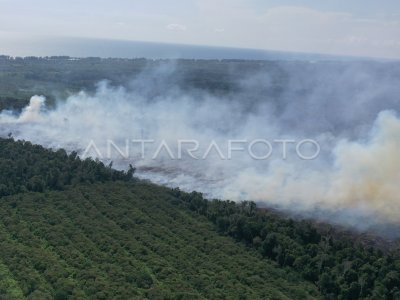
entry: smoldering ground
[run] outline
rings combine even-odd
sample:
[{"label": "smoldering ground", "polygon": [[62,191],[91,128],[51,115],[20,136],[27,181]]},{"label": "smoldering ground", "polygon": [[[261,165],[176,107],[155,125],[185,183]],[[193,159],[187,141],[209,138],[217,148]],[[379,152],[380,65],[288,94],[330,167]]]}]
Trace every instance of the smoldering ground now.
[{"label": "smoldering ground", "polygon": [[[144,71],[124,87],[111,86],[105,82],[99,83],[95,93],[81,92],[66,99],[59,99],[55,108],[47,108],[43,97],[33,96],[29,105],[21,113],[2,111],[0,118],[2,136],[12,132],[15,138],[27,140],[50,147],[84,152],[90,141],[94,142],[100,152],[105,153],[108,139],[123,149],[127,140],[148,139],[167,142],[174,149],[177,140],[198,140],[202,152],[213,140],[223,148],[228,140],[284,139],[289,140],[313,139],[319,143],[322,152],[314,160],[304,160],[295,155],[295,147],[289,143],[286,160],[282,158],[282,148],[275,148],[269,159],[257,160],[238,152],[233,154],[232,159],[221,159],[214,150],[205,160],[197,160],[185,155],[178,159],[170,159],[165,152],[157,157],[141,157],[140,149],[132,150],[128,158],[123,158],[118,151],[113,151],[110,158],[118,168],[125,168],[132,161],[139,169],[138,175],[159,183],[203,192],[209,197],[237,200],[253,200],[305,215],[318,211],[318,217],[365,230],[383,224],[400,224],[400,120],[398,114],[400,107],[400,65],[396,63],[362,62],[275,62],[235,78],[234,89],[218,94],[201,89],[189,89],[182,85],[182,72],[176,65],[168,63]],[[227,68],[227,73],[241,71],[234,68]],[[147,151],[155,151],[156,143]]]}]

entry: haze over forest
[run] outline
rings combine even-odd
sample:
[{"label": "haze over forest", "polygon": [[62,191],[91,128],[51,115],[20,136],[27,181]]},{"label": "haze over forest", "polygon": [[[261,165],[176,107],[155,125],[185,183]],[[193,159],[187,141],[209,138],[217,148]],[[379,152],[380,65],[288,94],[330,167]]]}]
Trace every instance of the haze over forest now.
[{"label": "haze over forest", "polygon": [[178,0],[52,1],[0,0],[0,299],[60,300],[77,299],[257,299],[400,300],[400,114],[400,2],[396,0],[323,0]]}]

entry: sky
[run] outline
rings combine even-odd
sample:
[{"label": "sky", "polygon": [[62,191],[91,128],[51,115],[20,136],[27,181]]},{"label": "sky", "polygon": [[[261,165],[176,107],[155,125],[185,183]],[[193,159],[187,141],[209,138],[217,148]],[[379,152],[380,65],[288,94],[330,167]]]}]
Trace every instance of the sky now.
[{"label": "sky", "polygon": [[37,37],[74,37],[99,38],[186,44],[234,47],[359,56],[390,58],[400,59],[400,0],[394,0],[267,0],[116,0],[112,1],[98,0],[57,0],[0,0],[0,46],[16,40],[25,40]]}]

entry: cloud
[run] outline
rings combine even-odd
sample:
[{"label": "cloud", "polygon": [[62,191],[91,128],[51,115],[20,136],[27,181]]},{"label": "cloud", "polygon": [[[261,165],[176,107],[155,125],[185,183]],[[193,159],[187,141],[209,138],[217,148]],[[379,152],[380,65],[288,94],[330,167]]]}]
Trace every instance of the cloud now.
[{"label": "cloud", "polygon": [[165,27],[169,30],[174,31],[186,31],[187,29],[186,25],[174,23],[170,24],[169,24]]},{"label": "cloud", "polygon": [[214,32],[218,33],[222,33],[226,31],[225,30],[224,28],[216,28],[215,27]]}]

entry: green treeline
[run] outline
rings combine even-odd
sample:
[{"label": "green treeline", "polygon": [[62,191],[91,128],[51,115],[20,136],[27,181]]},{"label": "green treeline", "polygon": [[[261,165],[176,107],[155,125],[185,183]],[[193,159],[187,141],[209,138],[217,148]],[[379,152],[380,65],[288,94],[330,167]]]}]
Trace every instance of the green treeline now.
[{"label": "green treeline", "polygon": [[11,138],[7,139],[0,139],[0,197],[28,191],[42,192],[46,190],[62,190],[66,186],[81,183],[89,183],[121,180],[126,181],[131,179],[134,172],[132,167],[126,172],[112,169],[111,166],[107,167],[101,162],[95,161],[89,158],[82,160],[78,157],[76,151],[68,154],[62,149],[55,152],[38,145],[34,145],[29,142],[21,141],[15,141]]},{"label": "green treeline", "polygon": [[311,222],[288,219],[257,209],[254,202],[243,202],[239,204],[234,202],[217,200],[211,201],[204,199],[200,193],[182,193],[178,188],[171,193],[182,200],[186,207],[206,217],[215,224],[217,230],[222,234],[230,236],[237,240],[258,251],[265,258],[275,261],[283,268],[294,270],[305,279],[315,284],[326,299],[400,299],[400,253],[394,251],[385,255],[379,250],[357,246],[349,239],[335,239],[329,234],[321,235]]}]

